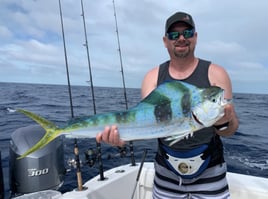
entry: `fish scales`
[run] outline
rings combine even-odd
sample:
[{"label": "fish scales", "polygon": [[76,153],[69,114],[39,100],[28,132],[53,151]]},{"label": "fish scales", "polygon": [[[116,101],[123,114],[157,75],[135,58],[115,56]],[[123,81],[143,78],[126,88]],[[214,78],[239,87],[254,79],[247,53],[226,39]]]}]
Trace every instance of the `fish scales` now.
[{"label": "fish scales", "polygon": [[228,103],[224,98],[224,92],[221,88],[214,86],[207,88],[200,88],[184,82],[178,81],[170,81],[160,85],[154,90],[150,94],[134,107],[127,110],[94,115],[73,121],[62,127],[58,127],[51,122],[31,112],[22,109],[16,110],[29,117],[41,125],[46,131],[45,136],[31,148],[18,158],[22,158],[45,146],[50,142],[60,135],[64,135],[68,137],[85,138],[93,138],[108,125],[117,125],[120,133],[120,138],[126,141],[133,140],[139,140],[165,137],[177,141],[191,134],[195,131],[214,124],[219,119],[224,115],[224,106]]}]

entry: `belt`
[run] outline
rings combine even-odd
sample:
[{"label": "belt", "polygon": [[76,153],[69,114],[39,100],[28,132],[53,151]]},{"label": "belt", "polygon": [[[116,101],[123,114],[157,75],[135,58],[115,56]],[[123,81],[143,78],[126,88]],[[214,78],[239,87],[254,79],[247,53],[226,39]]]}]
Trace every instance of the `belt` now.
[{"label": "belt", "polygon": [[199,175],[208,167],[211,157],[211,155],[204,155],[208,147],[209,146],[205,144],[198,147],[188,151],[183,152],[181,151],[174,150],[168,147],[163,145],[159,146],[159,150],[160,154],[164,157],[164,160],[169,169],[170,169],[176,174],[182,177],[183,178],[193,178]]}]

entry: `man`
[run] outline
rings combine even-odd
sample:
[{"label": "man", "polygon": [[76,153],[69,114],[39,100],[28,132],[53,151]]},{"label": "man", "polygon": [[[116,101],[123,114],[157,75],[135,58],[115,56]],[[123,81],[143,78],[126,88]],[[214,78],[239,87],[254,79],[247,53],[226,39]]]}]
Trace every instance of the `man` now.
[{"label": "man", "polygon": [[[220,136],[230,136],[238,129],[238,120],[233,105],[230,104],[225,106],[225,114],[214,126],[203,129],[194,133],[193,137],[186,139],[180,141],[170,147],[169,142],[164,139],[158,139],[159,147],[155,160],[155,175],[153,193],[153,198],[230,198],[226,176],[226,166],[223,155],[223,148]],[[154,89],[160,84],[168,80],[180,80],[201,87],[209,87],[212,85],[218,86],[225,89],[225,99],[232,99],[232,88],[230,79],[226,71],[220,66],[212,63],[195,57],[194,52],[197,41],[197,33],[195,30],[195,25],[191,15],[183,12],[177,12],[166,20],[165,34],[163,38],[164,44],[168,51],[170,60],[154,68],[147,73],[143,81],[141,91],[143,99]],[[124,141],[120,140],[119,133],[116,126],[106,127],[102,133],[98,134],[96,138],[98,142],[103,141],[118,146],[124,145]],[[177,167],[172,166],[172,155],[177,159],[176,163]],[[196,171],[190,173],[192,167],[198,167]],[[196,160],[201,157],[202,161]],[[204,164],[207,160],[208,164]]]}]

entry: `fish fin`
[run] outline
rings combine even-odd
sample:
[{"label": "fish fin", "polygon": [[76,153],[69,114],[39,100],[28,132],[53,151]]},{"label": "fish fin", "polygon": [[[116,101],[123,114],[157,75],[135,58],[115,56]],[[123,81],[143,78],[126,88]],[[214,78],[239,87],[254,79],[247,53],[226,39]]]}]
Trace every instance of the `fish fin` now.
[{"label": "fish fin", "polygon": [[51,122],[29,111],[23,110],[24,109],[19,109],[15,111],[22,113],[38,123],[38,124],[44,128],[46,132],[44,136],[32,147],[25,152],[19,157],[16,159],[21,159],[34,152],[42,148],[59,136],[62,131],[62,129],[57,128],[57,126]]},{"label": "fish fin", "polygon": [[169,146],[171,146],[183,139],[184,138],[177,138],[179,139],[174,139],[173,141],[169,143]]},{"label": "fish fin", "polygon": [[165,141],[171,141],[169,144],[169,146],[171,146],[183,139],[185,136],[170,136],[166,138],[165,137]]},{"label": "fish fin", "polygon": [[15,111],[22,113],[38,123],[41,126],[45,129],[52,128],[57,128],[54,123],[41,117],[36,114],[26,110],[22,109],[18,109]]},{"label": "fish fin", "polygon": [[188,139],[188,138],[193,136],[193,132],[191,130],[190,132],[186,132],[182,135],[176,135],[170,136],[165,138],[166,141],[171,141],[169,144],[169,146],[171,146],[178,142],[179,141],[185,138]]}]

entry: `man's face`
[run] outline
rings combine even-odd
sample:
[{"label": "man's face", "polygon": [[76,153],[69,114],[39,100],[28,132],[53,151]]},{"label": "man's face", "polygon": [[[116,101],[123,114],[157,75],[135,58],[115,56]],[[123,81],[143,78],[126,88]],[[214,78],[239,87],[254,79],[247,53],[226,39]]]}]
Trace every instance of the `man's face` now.
[{"label": "man's face", "polygon": [[174,57],[181,58],[185,58],[189,56],[194,54],[195,45],[196,45],[197,34],[191,26],[190,28],[187,24],[178,22],[172,25],[164,39],[165,46],[166,46],[171,57],[176,56]]}]

